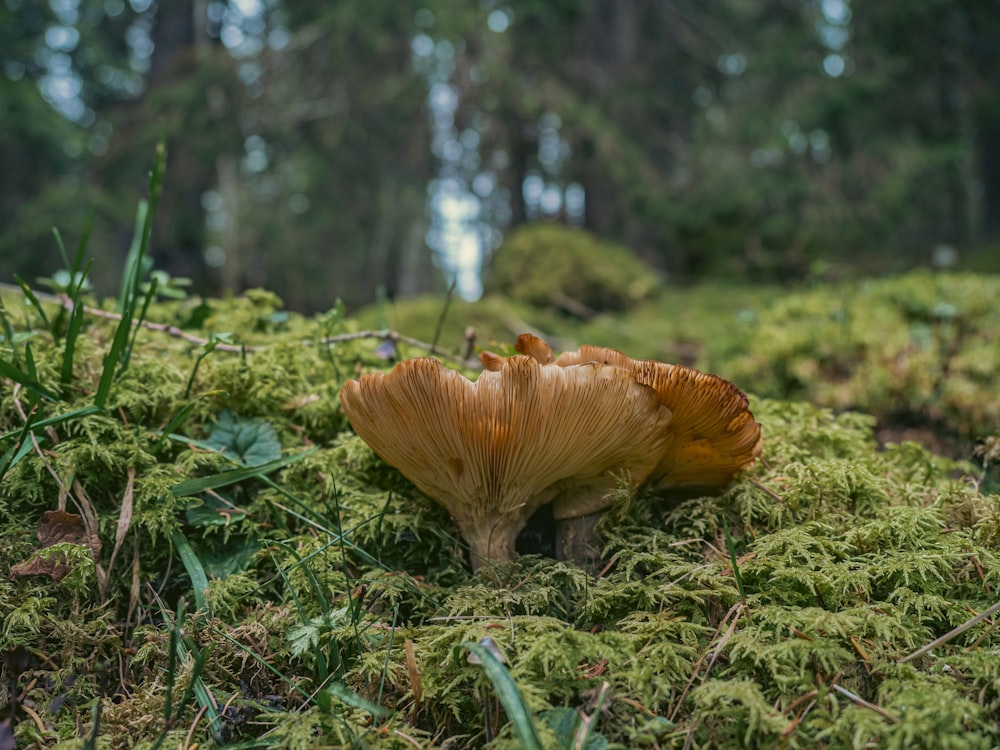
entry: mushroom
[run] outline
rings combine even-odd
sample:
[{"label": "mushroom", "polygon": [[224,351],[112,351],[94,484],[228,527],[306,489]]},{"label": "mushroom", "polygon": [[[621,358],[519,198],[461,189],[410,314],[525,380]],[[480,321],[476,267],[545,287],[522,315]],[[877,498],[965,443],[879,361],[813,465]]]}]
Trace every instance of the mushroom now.
[{"label": "mushroom", "polygon": [[339,396],[352,427],[378,454],[449,512],[469,546],[473,570],[487,560],[513,560],[516,536],[536,509],[558,498],[571,497],[584,509],[607,507],[606,497],[623,481],[638,488],[657,464],[669,436],[667,426],[672,416],[652,388],[639,384],[627,369],[590,362],[560,367],[543,365],[535,355],[546,352],[534,349],[531,356],[500,357],[473,382],[430,357],[404,361],[389,372],[368,374],[346,383]]},{"label": "mushroom", "polygon": [[[656,487],[690,492],[716,492],[727,484],[742,470],[750,466],[759,454],[762,446],[761,429],[749,409],[746,395],[727,380],[688,367],[645,360],[634,360],[614,349],[583,345],[575,352],[565,352],[555,359],[549,346],[535,335],[522,334],[514,345],[517,351],[531,356],[543,364],[552,363],[559,367],[572,367],[587,363],[595,363],[627,370],[637,382],[654,389],[663,405],[672,413],[656,466],[649,475]],[[556,521],[556,554],[561,559],[571,558],[582,564],[593,558],[597,545],[595,526],[607,504],[600,506],[592,496],[580,499],[567,491],[553,502],[553,515]],[[496,355],[491,355],[491,366],[498,366]]]},{"label": "mushroom", "polygon": [[577,352],[562,353],[554,362],[560,367],[572,366],[587,362],[601,363],[629,370],[637,381],[654,389],[662,402],[674,414],[668,429],[670,437],[652,477],[658,487],[715,490],[725,486],[741,471],[753,463],[762,448],[761,428],[752,415],[746,395],[726,379],[688,367],[647,360],[633,360],[615,349],[582,345]]}]

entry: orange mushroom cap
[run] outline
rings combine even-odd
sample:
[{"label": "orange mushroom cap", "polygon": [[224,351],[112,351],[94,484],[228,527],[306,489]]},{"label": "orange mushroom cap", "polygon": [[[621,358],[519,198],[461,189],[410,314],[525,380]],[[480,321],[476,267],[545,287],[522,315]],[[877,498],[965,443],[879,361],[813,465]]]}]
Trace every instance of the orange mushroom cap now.
[{"label": "orange mushroom cap", "polygon": [[647,360],[634,360],[614,349],[582,345],[578,351],[561,354],[555,361],[558,366],[571,366],[586,362],[603,363],[629,370],[637,381],[654,389],[662,402],[674,415],[668,429],[669,436],[659,463],[651,474],[659,487],[682,487],[719,488],[730,482],[739,472],[752,464],[762,449],[761,428],[752,415],[746,395],[726,379],[688,367]]},{"label": "orange mushroom cap", "polygon": [[634,487],[642,483],[656,465],[669,435],[670,413],[652,389],[637,382],[627,370],[591,362],[565,367],[544,366],[531,355],[499,358],[496,370],[486,369],[474,383],[429,357],[403,361],[387,374],[374,373],[346,383],[339,397],[354,430],[383,458],[450,513],[471,549],[474,569],[485,559],[512,560],[516,537],[534,511],[559,497],[576,497],[576,508],[585,514],[608,506],[607,497],[624,476]]},{"label": "orange mushroom cap", "polygon": [[[723,487],[742,470],[750,466],[762,449],[761,429],[750,411],[747,396],[728,380],[687,367],[647,360],[634,360],[614,349],[586,345],[555,357],[547,343],[532,334],[520,334],[515,345],[517,351],[531,356],[541,363],[565,367],[590,362],[613,366],[629,371],[639,383],[652,387],[673,415],[661,457],[651,476],[658,486],[712,489]],[[565,512],[556,507],[556,517]],[[494,361],[491,366],[500,366]]]}]

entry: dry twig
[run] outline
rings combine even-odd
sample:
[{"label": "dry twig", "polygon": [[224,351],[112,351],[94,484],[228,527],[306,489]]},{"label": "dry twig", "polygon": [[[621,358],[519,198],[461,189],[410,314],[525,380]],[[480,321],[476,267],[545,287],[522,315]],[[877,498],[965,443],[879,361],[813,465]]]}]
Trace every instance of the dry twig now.
[{"label": "dry twig", "polygon": [[898,661],[897,664],[904,664],[951,640],[985,619],[1000,611],[1000,600],[997,603],[982,612],[964,623]]},{"label": "dry twig", "polygon": [[[480,363],[469,354],[463,357],[443,351],[434,344],[425,342],[390,329],[379,329],[354,332],[327,337],[315,342],[321,345],[328,345],[363,339],[388,340],[402,342],[433,355],[468,368],[479,369]],[[199,346],[207,346],[211,340],[189,333],[173,325],[143,320],[133,319],[132,324],[154,331],[161,332]],[[268,350],[268,346],[260,346],[215,342],[215,350],[234,353],[253,353]],[[35,292],[35,296],[40,300],[60,305],[69,311],[73,310],[73,302],[66,294],[55,295],[42,292]],[[120,314],[85,305],[82,307],[86,313],[95,317],[118,322],[123,318]],[[21,288],[7,284],[0,284],[0,289],[19,292]],[[466,347],[470,349],[469,342],[474,341],[474,334],[466,330]],[[301,343],[307,346],[314,345],[313,341],[306,340]]]}]

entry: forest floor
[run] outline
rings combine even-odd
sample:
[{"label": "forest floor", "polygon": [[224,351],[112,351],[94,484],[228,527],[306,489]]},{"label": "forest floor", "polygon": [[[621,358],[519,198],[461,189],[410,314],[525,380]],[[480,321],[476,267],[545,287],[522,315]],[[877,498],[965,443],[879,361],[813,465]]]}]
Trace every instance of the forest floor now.
[{"label": "forest floor", "polygon": [[[345,315],[341,308],[307,318],[284,310],[277,296],[259,289],[228,300],[165,299],[147,304],[135,277],[118,300],[97,301],[69,285],[63,303],[33,292],[3,290],[0,374],[0,747],[537,748],[992,748],[1000,743],[1000,508],[993,463],[999,455],[1000,278],[982,275],[916,272],[891,278],[787,290],[717,285],[664,290],[625,313],[583,320],[493,297],[471,304],[427,298]],[[714,371],[748,392],[765,439],[761,459],[721,494],[677,501],[650,490],[622,494],[601,524],[604,564],[595,572],[534,554],[472,573],[452,519],[353,434],[337,399],[345,381],[435,348],[444,363],[474,377],[477,350],[500,350],[525,329],[537,330],[562,349],[589,343]]]}]

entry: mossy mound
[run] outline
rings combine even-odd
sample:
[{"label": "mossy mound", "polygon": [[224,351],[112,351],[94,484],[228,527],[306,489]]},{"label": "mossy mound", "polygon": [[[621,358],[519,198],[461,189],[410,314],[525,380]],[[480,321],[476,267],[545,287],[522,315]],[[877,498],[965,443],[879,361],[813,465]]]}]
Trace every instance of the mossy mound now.
[{"label": "mossy mound", "polygon": [[487,290],[536,307],[556,309],[578,318],[588,318],[598,313],[623,311],[646,298],[657,288],[659,281],[655,272],[640,261],[626,248],[600,239],[588,232],[556,224],[535,224],[516,229],[507,237],[490,262],[486,276]]},{"label": "mossy mound", "polygon": [[1000,400],[995,396],[1000,374],[1000,276],[918,271],[898,277],[822,286],[780,296],[771,305],[737,321],[729,335],[708,341],[700,365],[724,375],[752,391],[776,398],[801,399],[838,409],[856,409],[875,414],[884,425],[933,429],[946,438],[972,442],[997,432],[1000,427]]},{"label": "mossy mound", "polygon": [[[168,328],[138,330],[127,366],[118,361],[105,405],[95,405],[116,320],[86,313],[66,380],[66,336],[21,299],[7,294],[3,345],[4,383],[0,408],[4,476],[0,485],[0,649],[10,729],[19,745],[125,747],[176,746],[195,741],[202,747],[520,748],[526,721],[541,747],[865,747],[990,748],[1000,742],[1000,635],[993,616],[972,621],[996,602],[1000,581],[1000,497],[980,492],[973,467],[935,456],[912,442],[877,449],[871,417],[774,400],[753,400],[767,442],[761,463],[721,496],[678,501],[649,494],[620,501],[602,524],[609,567],[596,577],[565,563],[531,556],[475,577],[466,571],[462,546],[448,517],[351,433],[337,404],[339,387],[358,372],[387,367],[375,339],[350,339],[358,325],[334,312],[308,319],[282,313],[277,299],[250,297],[196,304],[153,305],[148,315]],[[466,645],[489,636],[506,661],[500,672],[520,690],[511,713],[501,710],[494,690],[510,685],[468,660]],[[970,627],[908,660],[918,650],[971,620]],[[399,357],[423,353],[400,344]]]}]

